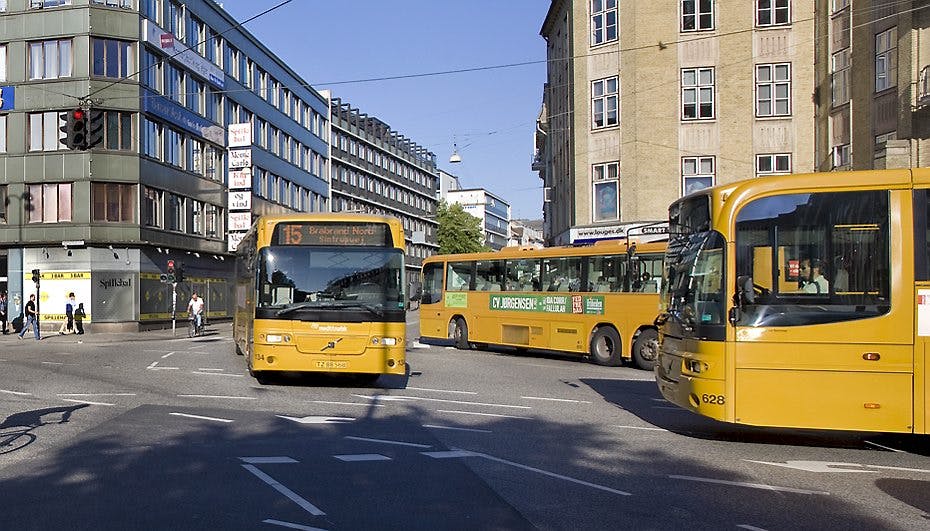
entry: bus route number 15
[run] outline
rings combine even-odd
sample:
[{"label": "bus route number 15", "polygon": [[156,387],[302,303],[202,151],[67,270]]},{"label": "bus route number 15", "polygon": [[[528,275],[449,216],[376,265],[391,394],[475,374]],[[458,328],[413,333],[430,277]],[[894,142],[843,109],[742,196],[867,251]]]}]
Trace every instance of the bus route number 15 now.
[{"label": "bus route number 15", "polygon": [[286,245],[299,245],[302,240],[302,227],[299,225],[285,225],[283,228],[284,240]]}]

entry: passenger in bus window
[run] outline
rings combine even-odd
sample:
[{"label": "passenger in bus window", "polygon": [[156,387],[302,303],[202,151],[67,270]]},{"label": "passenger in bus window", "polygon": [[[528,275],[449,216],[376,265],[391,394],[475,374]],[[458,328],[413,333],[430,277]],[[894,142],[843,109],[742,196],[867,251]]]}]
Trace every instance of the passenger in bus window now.
[{"label": "passenger in bus window", "polygon": [[826,278],[822,274],[822,265],[819,260],[806,258],[801,261],[800,267],[801,289],[802,293],[817,294],[829,294],[829,284]]}]

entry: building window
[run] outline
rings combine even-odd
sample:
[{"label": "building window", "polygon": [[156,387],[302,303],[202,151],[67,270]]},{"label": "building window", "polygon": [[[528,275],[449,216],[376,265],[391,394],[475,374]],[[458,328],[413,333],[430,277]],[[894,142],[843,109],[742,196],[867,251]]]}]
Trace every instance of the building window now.
[{"label": "building window", "polygon": [[780,25],[785,25],[790,23],[790,4],[789,0],[756,0],[756,25],[759,27],[766,27]]},{"label": "building window", "polygon": [[619,219],[619,162],[606,163],[593,165],[592,170],[593,192],[593,222],[610,221],[615,221]]},{"label": "building window", "polygon": [[8,201],[7,198],[7,185],[0,185],[0,223],[8,223],[7,210]]},{"label": "building window", "polygon": [[30,9],[40,9],[44,8],[55,7],[72,4],[72,0],[29,0],[29,5]]},{"label": "building window", "polygon": [[762,154],[756,156],[756,175],[778,175],[791,173],[791,154]]},{"label": "building window", "polygon": [[594,46],[618,40],[618,21],[617,0],[591,0],[591,45]]},{"label": "building window", "polygon": [[591,86],[592,102],[592,128],[597,129],[614,126],[618,125],[618,77],[614,76],[609,78],[593,81]]},{"label": "building window", "polygon": [[7,116],[3,115],[0,118],[0,153],[6,153],[7,149]]},{"label": "building window", "polygon": [[126,9],[133,9],[133,0],[92,0],[92,3],[100,5],[104,5],[110,7],[120,7]]},{"label": "building window", "polygon": [[779,63],[775,64],[756,65],[756,117],[790,116],[791,112],[790,104],[791,80],[790,63]]},{"label": "building window", "polygon": [[700,68],[682,69],[681,73],[682,93],[682,120],[714,119],[714,108],[714,68],[708,68]]},{"label": "building window", "polygon": [[890,140],[897,140],[896,131],[889,132],[878,135],[875,136],[875,146],[876,150],[882,148],[885,143]]},{"label": "building window", "polygon": [[681,0],[680,4],[681,8],[681,32],[714,30],[714,17],[713,0]]},{"label": "building window", "polygon": [[[0,44],[0,82],[6,81],[7,77],[7,61],[6,44]],[[1,3],[4,0],[0,0]]]},{"label": "building window", "polygon": [[161,227],[161,211],[160,206],[161,202],[162,192],[145,187],[142,200],[143,216],[142,222],[145,226],[154,227]]},{"label": "building window", "polygon": [[682,184],[683,194],[686,195],[699,190],[713,186],[715,179],[715,160],[713,156],[703,156],[699,157],[682,157]]},{"label": "building window", "polygon": [[851,164],[851,150],[849,144],[845,144],[841,145],[833,146],[833,162],[834,168],[838,168],[849,167]]},{"label": "building window", "polygon": [[29,79],[51,79],[72,76],[72,39],[67,39],[29,42]]},{"label": "building window", "polygon": [[164,211],[165,227],[167,230],[178,231],[183,231],[183,224],[184,200],[182,197],[172,193],[168,193],[166,198]]},{"label": "building window", "polygon": [[135,206],[136,202],[134,185],[113,183],[92,183],[92,221],[133,223],[135,219]]},{"label": "building window", "polygon": [[832,72],[831,87],[832,103],[833,107],[845,104],[849,101],[849,83],[850,51],[848,47],[832,55]]},{"label": "building window", "polygon": [[62,134],[59,128],[65,123],[60,119],[60,112],[46,112],[44,113],[32,113],[28,114],[29,120],[29,151],[53,151],[67,148],[59,142]]},{"label": "building window", "polygon": [[875,36],[875,91],[878,92],[896,86],[897,80],[897,28],[892,28]]},{"label": "building window", "polygon": [[133,150],[132,141],[133,134],[132,121],[132,113],[128,112],[112,111],[105,111],[104,145],[106,149],[115,150]]},{"label": "building window", "polygon": [[133,43],[111,39],[92,38],[93,56],[92,75],[113,78],[120,78],[127,77],[134,73],[135,68],[133,61],[135,54],[133,50]]},{"label": "building window", "polygon": [[29,184],[28,189],[28,196],[24,202],[24,206],[29,223],[49,223],[66,222],[72,220],[71,183],[53,183],[51,184]]}]

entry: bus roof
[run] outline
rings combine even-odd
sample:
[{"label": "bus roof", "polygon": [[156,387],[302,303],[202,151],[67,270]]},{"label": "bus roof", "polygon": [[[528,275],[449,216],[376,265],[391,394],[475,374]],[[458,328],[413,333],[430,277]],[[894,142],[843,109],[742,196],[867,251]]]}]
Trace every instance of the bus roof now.
[{"label": "bus roof", "polygon": [[598,241],[595,245],[581,246],[565,246],[541,248],[536,248],[528,246],[518,246],[506,247],[498,251],[440,255],[435,255],[424,259],[424,263],[436,261],[498,260],[511,258],[520,259],[554,257],[610,255],[626,253],[630,245],[634,245],[637,253],[664,253],[667,245],[667,241],[640,242],[635,238]]}]

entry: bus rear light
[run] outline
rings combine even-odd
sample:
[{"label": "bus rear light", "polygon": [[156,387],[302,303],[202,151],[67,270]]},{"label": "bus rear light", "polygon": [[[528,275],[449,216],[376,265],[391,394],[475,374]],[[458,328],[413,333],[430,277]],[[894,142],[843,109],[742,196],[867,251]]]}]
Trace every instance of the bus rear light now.
[{"label": "bus rear light", "polygon": [[864,406],[865,409],[880,409],[881,407],[882,406],[878,403],[865,403]]}]

